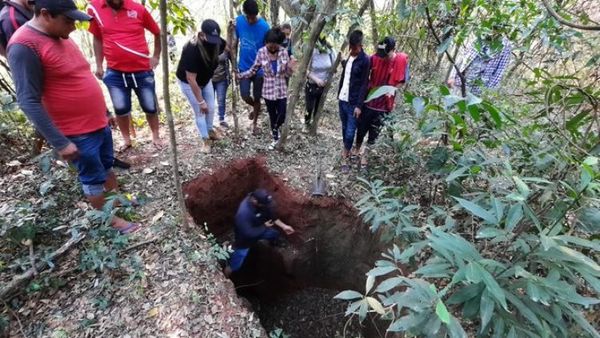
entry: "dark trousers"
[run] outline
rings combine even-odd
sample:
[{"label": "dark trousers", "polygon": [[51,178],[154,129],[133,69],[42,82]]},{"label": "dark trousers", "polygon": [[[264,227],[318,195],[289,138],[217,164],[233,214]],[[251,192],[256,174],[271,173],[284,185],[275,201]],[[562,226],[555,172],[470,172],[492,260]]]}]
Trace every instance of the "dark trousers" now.
[{"label": "dark trousers", "polygon": [[323,92],[323,87],[319,87],[318,85],[308,82],[307,81],[305,88],[305,100],[306,106],[305,119],[305,123],[308,124],[312,123],[317,110],[320,103]]},{"label": "dark trousers", "polygon": [[279,140],[279,129],[284,122],[285,122],[286,114],[287,99],[285,97],[284,99],[272,100],[265,99],[266,107],[269,115],[271,128],[274,141],[275,140]]},{"label": "dark trousers", "polygon": [[357,121],[357,127],[356,142],[357,146],[362,145],[362,144],[367,133],[368,133],[368,137],[367,144],[372,145],[374,144],[380,132],[383,125],[383,121],[387,113],[385,112],[373,110],[369,108],[364,107],[360,116]]}]

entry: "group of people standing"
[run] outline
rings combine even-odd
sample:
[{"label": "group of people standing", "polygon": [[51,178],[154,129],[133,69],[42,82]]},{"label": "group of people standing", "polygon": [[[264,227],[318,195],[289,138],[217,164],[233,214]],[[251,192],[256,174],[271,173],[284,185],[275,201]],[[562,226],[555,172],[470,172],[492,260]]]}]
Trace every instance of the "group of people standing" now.
[{"label": "group of people standing", "polygon": [[[109,122],[117,122],[126,148],[131,147],[130,128],[133,90],[152,130],[152,144],[158,148],[163,147],[159,132],[158,107],[153,69],[158,65],[161,49],[159,27],[145,7],[134,0],[94,0],[89,3],[87,14],[78,10],[73,0],[4,0],[0,15],[0,54],[7,56],[15,85],[18,104],[37,130],[63,159],[70,161],[77,169],[84,194],[95,208],[103,207],[105,193],[119,188],[112,167],[116,164]],[[215,111],[215,93],[218,104],[219,127],[226,128],[225,113],[226,92],[232,77],[229,68],[229,61],[234,53],[238,56],[238,67],[232,71],[239,81],[241,98],[250,106],[249,114],[255,134],[263,98],[269,115],[272,138],[271,149],[277,145],[280,129],[286,118],[288,78],[296,69],[290,40],[291,26],[272,27],[259,15],[258,5],[255,0],[246,0],[243,4],[243,14],[235,19],[236,40],[231,47],[222,39],[219,25],[213,20],[203,20],[200,32],[183,47],[176,74],[178,83],[193,110],[198,131],[203,141],[203,151],[208,151],[208,140],[220,137],[213,122]],[[384,118],[394,107],[394,91],[380,97],[367,99],[367,93],[381,86],[401,86],[409,77],[407,55],[395,52],[395,39],[387,37],[381,41],[375,54],[369,57],[363,50],[363,33],[357,29],[349,35],[350,56],[344,61],[338,93],[339,111],[343,134],[342,171],[349,172],[354,158],[360,157],[360,168],[367,168],[367,148],[375,142]],[[312,55],[305,88],[306,100],[305,124],[313,123],[316,110],[323,97],[323,89],[331,78],[337,55],[323,36],[317,43]],[[475,53],[468,65],[496,86],[507,62],[490,51],[484,57]],[[89,30],[92,35],[96,67],[94,73],[79,47],[68,37],[75,29],[75,21],[90,21]],[[114,216],[112,225],[125,234],[135,230],[140,226]],[[116,117],[107,109],[102,90],[96,78],[101,79],[108,90]],[[155,37],[152,54],[145,38],[146,30]],[[476,74],[465,77],[467,81],[477,78]],[[366,145],[363,140],[368,133]]]}]

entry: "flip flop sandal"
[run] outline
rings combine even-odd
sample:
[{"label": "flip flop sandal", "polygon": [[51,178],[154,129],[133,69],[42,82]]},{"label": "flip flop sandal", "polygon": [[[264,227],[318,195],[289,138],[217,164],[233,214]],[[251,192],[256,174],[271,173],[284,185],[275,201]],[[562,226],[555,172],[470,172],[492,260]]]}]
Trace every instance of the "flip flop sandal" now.
[{"label": "flip flop sandal", "polygon": [[125,145],[123,146],[116,152],[121,153],[122,153],[130,149],[132,149],[132,144],[128,144],[130,145]]},{"label": "flip flop sandal", "polygon": [[128,223],[126,227],[118,229],[118,230],[122,235],[129,234],[133,233],[141,229],[141,227],[139,224],[133,223]]},{"label": "flip flop sandal", "polygon": [[131,166],[131,164],[127,162],[120,160],[119,159],[115,157],[113,162],[113,166],[116,167],[124,169],[129,169]]}]

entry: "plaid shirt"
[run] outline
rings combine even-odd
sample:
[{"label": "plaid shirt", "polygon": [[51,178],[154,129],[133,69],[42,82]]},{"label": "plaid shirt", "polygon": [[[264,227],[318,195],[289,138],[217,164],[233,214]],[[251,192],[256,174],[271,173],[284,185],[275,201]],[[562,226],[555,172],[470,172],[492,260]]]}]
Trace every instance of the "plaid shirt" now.
[{"label": "plaid shirt", "polygon": [[277,57],[277,71],[275,74],[270,64],[271,60],[266,46],[259,49],[253,66],[247,71],[240,73],[241,78],[248,78],[253,76],[261,68],[263,69],[264,77],[262,92],[262,98],[269,100],[275,100],[287,98],[287,86],[286,79],[291,74],[291,70],[288,66],[290,60],[286,48],[280,48]]},{"label": "plaid shirt", "polygon": [[[511,46],[509,40],[503,37],[503,47],[501,51],[494,55],[487,55],[489,47],[483,46],[480,53],[473,45],[469,48],[464,61],[460,67],[465,74],[467,91],[479,96],[482,90],[482,86],[488,88],[494,88],[498,86],[511,59]],[[454,68],[451,77],[454,77],[455,83],[457,87],[461,87],[461,80]]]}]

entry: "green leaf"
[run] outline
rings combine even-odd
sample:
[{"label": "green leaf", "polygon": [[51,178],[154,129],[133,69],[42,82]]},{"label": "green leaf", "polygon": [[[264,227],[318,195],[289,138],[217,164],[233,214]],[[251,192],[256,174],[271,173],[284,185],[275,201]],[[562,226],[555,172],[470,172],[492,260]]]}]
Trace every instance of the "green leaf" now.
[{"label": "green leaf", "polygon": [[367,98],[364,102],[364,103],[368,103],[369,102],[385,95],[390,95],[395,94],[396,90],[397,90],[396,87],[392,86],[385,85],[383,86],[375,87],[368,93]]},{"label": "green leaf", "polygon": [[414,109],[417,116],[420,116],[424,110],[425,108],[425,100],[421,97],[414,97],[412,101],[412,105]]},{"label": "green leaf", "polygon": [[481,326],[482,330],[486,328],[492,317],[494,310],[495,306],[495,302],[489,296],[489,292],[485,290],[482,294],[480,302],[480,306]]},{"label": "green leaf", "polygon": [[518,203],[517,204],[513,204],[509,209],[506,220],[505,225],[506,230],[509,231],[513,231],[518,224],[522,219],[524,215],[522,204]]},{"label": "green leaf", "polygon": [[530,193],[530,189],[529,188],[519,177],[515,176],[512,177],[518,190],[523,197],[526,198],[528,197]]},{"label": "green leaf", "polygon": [[460,205],[472,214],[482,219],[488,223],[491,224],[497,225],[497,220],[495,216],[490,212],[484,209],[478,205],[470,201],[456,197],[452,197],[459,202]]},{"label": "green leaf", "polygon": [[484,102],[480,105],[489,112],[492,119],[493,119],[495,123],[497,128],[501,128],[502,126],[502,119],[498,110],[492,105],[486,102]]},{"label": "green leaf", "polygon": [[378,300],[372,297],[366,297],[367,302],[372,309],[376,312],[381,315],[385,314],[385,310],[384,308]]},{"label": "green leaf", "polygon": [[451,316],[450,322],[447,326],[449,330],[449,337],[452,338],[465,338],[469,336],[467,334],[457,319],[453,316]]},{"label": "green leaf", "polygon": [[573,134],[574,134],[578,133],[578,129],[581,125],[583,120],[588,116],[590,112],[588,111],[583,111],[575,116],[568,120],[566,124],[566,129]]},{"label": "green leaf", "polygon": [[485,289],[484,283],[478,283],[474,284],[470,284],[463,287],[454,293],[446,302],[446,303],[450,305],[461,304],[469,300],[479,296]]},{"label": "green leaf", "polygon": [[438,55],[443,53],[447,51],[447,50],[450,46],[453,40],[453,36],[450,36],[444,40],[436,49],[436,52]]},{"label": "green leaf", "polygon": [[519,313],[535,326],[538,330],[543,331],[543,328],[537,316],[516,296],[512,293],[505,290],[504,293],[505,296],[508,301],[515,306]]},{"label": "green leaf", "polygon": [[586,207],[578,211],[577,216],[578,225],[582,226],[585,230],[591,233],[596,233],[600,232],[600,209],[590,207]]},{"label": "green leaf", "polygon": [[400,277],[393,277],[388,279],[387,279],[378,285],[375,291],[375,292],[380,293],[384,293],[402,284],[404,278]]},{"label": "green leaf", "polygon": [[339,293],[334,297],[335,299],[346,300],[351,300],[359,298],[363,298],[363,295],[355,291],[351,290],[346,290]]},{"label": "green leaf", "polygon": [[437,303],[436,308],[436,313],[438,317],[443,323],[448,324],[450,323],[450,315],[446,307],[443,302],[440,299]]},{"label": "green leaf", "polygon": [[366,274],[369,276],[373,276],[375,277],[385,275],[391,272],[396,271],[399,269],[395,266],[381,266],[372,269]]}]

